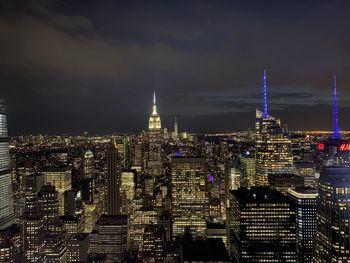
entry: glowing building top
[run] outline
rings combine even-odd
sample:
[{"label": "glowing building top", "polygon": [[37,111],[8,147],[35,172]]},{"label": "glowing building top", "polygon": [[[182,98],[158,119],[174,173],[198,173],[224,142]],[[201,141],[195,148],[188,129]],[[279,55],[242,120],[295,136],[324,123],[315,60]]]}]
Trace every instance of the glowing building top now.
[{"label": "glowing building top", "polygon": [[264,70],[263,79],[264,95],[264,105],[263,118],[267,118],[268,117],[268,113],[267,96],[267,83],[266,70]]},{"label": "glowing building top", "polygon": [[154,91],[153,102],[153,106],[152,113],[149,119],[149,130],[161,129],[161,121],[160,116],[157,112],[156,99],[156,95]]},{"label": "glowing building top", "polygon": [[338,123],[338,108],[337,101],[336,84],[336,76],[334,76],[334,89],[333,104],[334,110],[333,115],[334,113],[333,120],[333,133],[332,138],[335,139],[339,139],[340,137],[340,133]]}]

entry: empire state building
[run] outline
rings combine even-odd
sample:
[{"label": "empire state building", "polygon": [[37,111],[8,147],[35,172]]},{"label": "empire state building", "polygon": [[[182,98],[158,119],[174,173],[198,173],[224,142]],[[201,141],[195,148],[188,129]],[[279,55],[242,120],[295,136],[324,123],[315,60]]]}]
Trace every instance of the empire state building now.
[{"label": "empire state building", "polygon": [[153,97],[153,104],[152,113],[149,119],[148,142],[148,147],[147,174],[153,178],[157,177],[162,175],[162,152],[163,132],[161,128],[161,121],[160,116],[157,112],[156,99],[155,91]]},{"label": "empire state building", "polygon": [[157,112],[156,99],[155,91],[153,97],[153,108],[152,113],[149,119],[149,130],[156,130],[161,129],[161,121],[160,116]]}]

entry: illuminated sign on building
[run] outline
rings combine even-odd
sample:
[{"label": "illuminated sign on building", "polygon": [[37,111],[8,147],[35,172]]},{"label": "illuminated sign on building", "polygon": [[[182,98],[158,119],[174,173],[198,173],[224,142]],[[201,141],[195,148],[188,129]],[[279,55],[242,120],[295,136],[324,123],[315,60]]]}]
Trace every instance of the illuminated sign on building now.
[{"label": "illuminated sign on building", "polygon": [[317,144],[317,148],[319,151],[323,151],[325,148],[325,147],[324,143],[319,143]]},{"label": "illuminated sign on building", "polygon": [[350,151],[350,143],[342,143],[339,147],[339,151]]}]

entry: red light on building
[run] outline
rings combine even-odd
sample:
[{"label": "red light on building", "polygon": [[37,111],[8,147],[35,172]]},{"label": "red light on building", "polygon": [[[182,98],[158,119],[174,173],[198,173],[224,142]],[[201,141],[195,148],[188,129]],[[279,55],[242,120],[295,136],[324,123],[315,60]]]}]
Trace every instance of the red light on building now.
[{"label": "red light on building", "polygon": [[319,143],[317,144],[317,148],[319,151],[323,151],[325,147],[324,143]]},{"label": "red light on building", "polygon": [[350,144],[348,143],[342,143],[339,147],[339,151],[350,151]]}]

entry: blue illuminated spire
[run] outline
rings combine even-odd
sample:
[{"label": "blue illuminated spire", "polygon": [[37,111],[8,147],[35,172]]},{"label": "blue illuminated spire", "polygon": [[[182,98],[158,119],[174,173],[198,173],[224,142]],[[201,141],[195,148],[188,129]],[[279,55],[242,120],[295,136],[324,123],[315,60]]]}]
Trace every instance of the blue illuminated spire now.
[{"label": "blue illuminated spire", "polygon": [[333,122],[334,120],[333,127],[333,139],[339,139],[340,137],[340,135],[338,123],[338,107],[337,102],[336,85],[336,76],[334,76],[334,92],[333,103],[334,111]]},{"label": "blue illuminated spire", "polygon": [[268,117],[268,112],[267,97],[267,89],[266,78],[267,80],[266,75],[266,70],[264,70],[263,80],[264,90],[264,105],[263,116],[264,118]]}]

